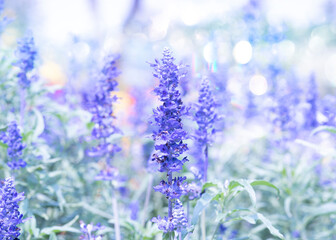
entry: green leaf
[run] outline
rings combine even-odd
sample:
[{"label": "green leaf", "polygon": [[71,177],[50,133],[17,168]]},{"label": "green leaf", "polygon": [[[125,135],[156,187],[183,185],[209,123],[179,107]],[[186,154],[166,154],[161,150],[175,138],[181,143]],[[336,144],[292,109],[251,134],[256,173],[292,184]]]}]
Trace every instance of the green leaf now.
[{"label": "green leaf", "polygon": [[277,229],[271,224],[270,220],[266,218],[263,214],[259,213],[256,213],[257,216],[260,221],[263,222],[263,223],[268,229],[272,235],[277,237],[281,239],[284,239],[284,236],[280,233],[278,229]]},{"label": "green leaf", "polygon": [[93,206],[83,202],[81,204],[84,209],[93,213],[99,215],[108,219],[113,219],[113,215],[110,214],[105,211],[99,209],[94,207]]},{"label": "green leaf", "polygon": [[57,238],[56,234],[52,232],[49,237],[49,240],[57,240]]},{"label": "green leaf", "polygon": [[304,211],[310,214],[304,221],[304,226],[305,226],[312,220],[316,217],[323,215],[334,214],[336,213],[336,203],[328,203],[321,205],[322,206],[311,208],[313,207],[308,208],[304,208]]},{"label": "green leaf", "polygon": [[252,216],[241,216],[241,220],[242,219],[246,221],[251,224],[256,224],[256,219]]},{"label": "green leaf", "polygon": [[95,124],[94,122],[90,122],[86,124],[86,126],[88,130],[92,130]]},{"label": "green leaf", "polygon": [[331,133],[336,134],[336,127],[328,126],[320,126],[316,128],[311,132],[310,136],[311,135],[312,136],[319,132],[324,131],[330,132]]},{"label": "green leaf", "polygon": [[162,238],[162,240],[173,240],[174,238],[174,232],[169,232],[167,233],[163,233]]},{"label": "green leaf", "polygon": [[273,190],[274,188],[277,192],[278,197],[280,195],[280,191],[276,186],[269,182],[264,180],[256,180],[252,182],[251,181],[251,186],[261,186],[261,185],[273,188]]},{"label": "green leaf", "polygon": [[218,187],[218,184],[211,182],[207,182],[203,184],[202,191],[203,191],[208,188],[213,187]]},{"label": "green leaf", "polygon": [[191,220],[191,224],[194,225],[196,225],[198,221],[200,213],[207,207],[213,198],[214,196],[214,194],[209,192],[207,192],[202,195],[202,196],[197,202],[193,212],[193,216]]},{"label": "green leaf", "polygon": [[234,181],[230,181],[230,183],[228,187],[228,190],[231,191],[235,188],[239,186],[244,186],[242,184],[237,181],[233,180]]},{"label": "green leaf", "polygon": [[59,189],[57,189],[56,193],[57,199],[61,212],[63,212],[65,204],[66,204],[66,201],[63,195],[63,193],[60,187]]},{"label": "green leaf", "polygon": [[64,225],[65,226],[69,227],[73,225],[79,218],[79,217],[77,214],[71,221]]},{"label": "green leaf", "polygon": [[9,146],[7,144],[0,142],[0,147],[7,148]]},{"label": "green leaf", "polygon": [[81,231],[75,228],[66,226],[55,226],[51,227],[45,228],[41,230],[41,233],[45,235],[49,235],[53,233],[64,232],[81,233]]},{"label": "green leaf", "polygon": [[242,184],[244,188],[248,193],[250,197],[253,207],[257,206],[256,205],[256,195],[254,190],[250,183],[246,180],[240,180],[238,181]]}]

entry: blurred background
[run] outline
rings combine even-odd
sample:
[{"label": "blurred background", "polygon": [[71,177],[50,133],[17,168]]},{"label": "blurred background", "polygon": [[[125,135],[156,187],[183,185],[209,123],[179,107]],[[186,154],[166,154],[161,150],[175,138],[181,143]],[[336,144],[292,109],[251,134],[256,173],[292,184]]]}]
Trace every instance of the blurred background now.
[{"label": "blurred background", "polygon": [[[232,110],[236,113],[250,115],[258,108],[259,113],[272,106],[274,96],[290,94],[302,100],[313,87],[324,102],[323,97],[334,94],[336,85],[336,2],[331,0],[296,0],[270,1],[244,0],[231,1],[225,0],[192,1],[188,0],[171,1],[151,0],[128,0],[120,1],[98,0],[46,0],[19,0],[5,2],[6,6],[3,15],[12,20],[1,35],[2,48],[13,49],[16,45],[16,41],[28,31],[33,33],[39,53],[38,72],[47,84],[63,86],[70,92],[82,93],[94,86],[92,74],[107,53],[117,53],[121,55],[119,66],[122,73],[118,79],[120,103],[117,109],[120,122],[130,122],[137,107],[141,95],[144,102],[155,99],[151,92],[155,83],[148,62],[153,62],[155,58],[160,58],[164,47],[171,48],[177,61],[188,65],[188,75],[182,86],[186,103],[196,101],[201,75],[210,76],[217,91],[217,98],[227,106],[225,116]],[[317,117],[320,122],[326,121],[327,116],[320,111]],[[152,114],[149,109],[144,115]]]},{"label": "blurred background", "polygon": [[172,49],[177,59],[189,65],[189,73],[194,77],[207,71],[215,72],[222,71],[228,80],[228,88],[237,93],[242,85],[249,85],[249,91],[258,96],[270,90],[271,79],[270,65],[290,72],[298,78],[306,78],[313,73],[326,91],[332,91],[336,84],[336,62],[335,39],[336,3],[331,0],[312,0],[308,1],[298,0],[269,1],[257,0],[210,0],[206,1],[194,0],[133,0],[116,1],[106,0],[17,0],[6,2],[5,15],[14,20],[6,29],[2,36],[2,44],[12,47],[16,45],[16,39],[24,34],[28,29],[32,31],[38,47],[41,60],[40,73],[51,84],[70,84],[76,89],[80,88],[87,79],[86,75],[93,63],[108,51],[121,54],[122,82],[127,85],[136,86],[151,86],[151,72],[146,62],[159,57],[163,47],[167,46]]}]

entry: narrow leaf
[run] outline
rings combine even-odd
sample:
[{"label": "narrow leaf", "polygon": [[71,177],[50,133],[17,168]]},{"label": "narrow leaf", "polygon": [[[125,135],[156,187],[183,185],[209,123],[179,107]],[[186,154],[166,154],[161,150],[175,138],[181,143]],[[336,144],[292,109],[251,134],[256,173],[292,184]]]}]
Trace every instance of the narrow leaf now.
[{"label": "narrow leaf", "polygon": [[264,215],[260,213],[256,213],[258,217],[258,218],[268,229],[272,235],[281,238],[279,239],[284,239],[284,236],[271,224],[270,220],[267,219]]},{"label": "narrow leaf", "polygon": [[280,195],[280,191],[276,186],[269,182],[264,180],[256,180],[252,182],[251,181],[251,186],[259,186],[261,185],[270,187],[276,190],[277,192],[278,197]]}]

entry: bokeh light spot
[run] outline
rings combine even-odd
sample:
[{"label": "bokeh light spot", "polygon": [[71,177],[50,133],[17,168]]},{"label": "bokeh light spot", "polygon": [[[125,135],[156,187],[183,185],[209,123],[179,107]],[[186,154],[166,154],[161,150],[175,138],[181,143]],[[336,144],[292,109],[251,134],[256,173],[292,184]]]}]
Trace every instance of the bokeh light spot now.
[{"label": "bokeh light spot", "polygon": [[250,79],[249,84],[249,88],[251,92],[255,95],[259,95],[258,96],[262,95],[266,93],[268,88],[268,84],[266,79],[264,76],[260,75],[255,75]]},{"label": "bokeh light spot", "polygon": [[236,62],[240,64],[246,64],[251,60],[252,56],[252,52],[253,52],[251,44],[247,41],[239,41],[235,46],[233,50],[233,55]]}]

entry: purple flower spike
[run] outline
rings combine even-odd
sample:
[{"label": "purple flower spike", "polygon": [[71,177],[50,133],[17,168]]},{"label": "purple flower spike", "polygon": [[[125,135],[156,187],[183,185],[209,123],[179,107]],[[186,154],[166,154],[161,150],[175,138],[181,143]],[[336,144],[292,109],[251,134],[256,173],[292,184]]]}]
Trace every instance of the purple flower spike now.
[{"label": "purple flower spike", "polygon": [[175,227],[171,220],[168,219],[166,215],[164,218],[161,218],[159,215],[158,217],[154,217],[151,221],[157,224],[159,230],[161,230],[166,233],[174,231]]},{"label": "purple flower spike", "polygon": [[[154,68],[153,76],[159,80],[159,85],[153,90],[163,104],[154,110],[154,124],[158,129],[153,134],[153,138],[155,142],[155,151],[151,159],[156,162],[158,167],[158,172],[167,172],[167,181],[162,180],[159,185],[154,187],[154,190],[160,192],[165,195],[168,200],[168,217],[161,218],[160,216],[151,220],[157,224],[159,229],[165,232],[170,232],[176,230],[181,230],[185,225],[176,225],[175,222],[180,223],[180,219],[175,218],[180,215],[174,215],[173,205],[176,199],[179,199],[182,195],[187,193],[187,183],[183,183],[186,177],[177,177],[173,178],[173,173],[181,171],[184,163],[189,160],[185,157],[179,160],[180,155],[184,153],[188,149],[187,145],[182,141],[188,138],[187,134],[183,129],[182,121],[181,117],[187,113],[187,109],[183,106],[179,90],[178,91],[179,81],[186,75],[181,71],[185,66],[175,64],[170,50],[165,48],[163,52],[163,57],[161,60],[149,65]],[[180,206],[175,203],[175,208]]]},{"label": "purple flower spike", "polygon": [[18,203],[24,199],[24,193],[17,193],[15,188],[13,178],[8,178],[3,181],[0,181],[0,239],[12,240],[17,239],[20,235],[20,229],[16,226],[24,222],[23,216],[19,211],[19,207]]},{"label": "purple flower spike", "polygon": [[304,127],[308,129],[310,129],[314,128],[318,126],[317,117],[317,107],[318,91],[317,82],[316,84],[315,76],[313,75],[311,75],[309,83],[308,91],[306,95],[306,101],[308,105],[308,109],[306,109],[305,114],[305,120]]},{"label": "purple flower spike", "polygon": [[8,146],[7,150],[7,154],[10,161],[6,163],[10,168],[14,170],[18,169],[23,168],[26,166],[26,162],[22,159],[23,151],[25,147],[25,146],[22,142],[22,137],[18,128],[17,123],[13,121],[9,125],[5,134],[3,131],[0,137],[0,141],[4,142]]},{"label": "purple flower spike", "polygon": [[213,140],[213,136],[216,132],[215,125],[220,119],[215,108],[219,105],[215,102],[213,94],[211,90],[209,80],[203,77],[201,87],[199,93],[199,97],[198,102],[196,105],[196,112],[194,118],[197,123],[198,127],[196,131],[195,136],[197,143],[197,149],[200,149],[204,154],[197,153],[197,165],[194,167],[198,169],[196,178],[203,178],[204,181],[207,181],[208,154],[208,146]]},{"label": "purple flower spike", "polygon": [[30,33],[25,36],[25,37],[18,41],[18,45],[16,53],[17,58],[19,59],[13,64],[21,69],[17,75],[19,79],[19,84],[24,88],[26,88],[30,86],[31,80],[26,74],[34,69],[34,62],[36,58],[37,52],[35,45],[34,40],[31,33]]},{"label": "purple flower spike", "polygon": [[98,140],[98,145],[91,148],[86,151],[87,155],[91,157],[99,157],[104,158],[106,167],[96,176],[95,180],[114,181],[121,181],[121,178],[117,169],[112,166],[111,160],[114,155],[121,150],[120,147],[115,144],[113,144],[106,141],[112,135],[120,132],[118,128],[113,125],[115,118],[113,114],[113,105],[117,100],[117,96],[110,94],[117,89],[116,88],[118,84],[116,80],[117,76],[120,74],[116,66],[116,62],[119,57],[118,55],[108,55],[104,60],[104,64],[101,70],[97,75],[97,84],[95,92],[93,94],[86,96],[85,103],[84,102],[85,108],[93,115],[91,120],[94,124],[94,126],[91,135],[93,139]]}]

